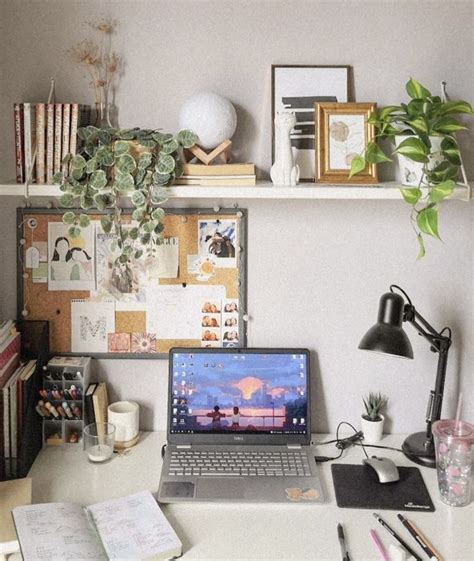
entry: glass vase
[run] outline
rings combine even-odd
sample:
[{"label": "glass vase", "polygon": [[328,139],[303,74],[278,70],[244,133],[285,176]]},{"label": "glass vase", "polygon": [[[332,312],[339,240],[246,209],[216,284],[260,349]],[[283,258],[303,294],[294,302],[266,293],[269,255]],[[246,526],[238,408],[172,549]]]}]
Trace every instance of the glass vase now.
[{"label": "glass vase", "polygon": [[95,105],[96,117],[94,125],[98,128],[108,127],[112,127],[110,119],[110,104],[105,102],[96,102]]}]

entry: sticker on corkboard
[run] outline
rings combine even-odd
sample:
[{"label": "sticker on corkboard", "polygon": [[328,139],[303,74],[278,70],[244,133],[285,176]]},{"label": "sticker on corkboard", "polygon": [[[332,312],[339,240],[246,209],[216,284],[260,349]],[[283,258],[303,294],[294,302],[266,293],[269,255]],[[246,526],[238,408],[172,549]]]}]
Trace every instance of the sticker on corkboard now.
[{"label": "sticker on corkboard", "polygon": [[116,311],[115,316],[115,325],[117,333],[142,333],[146,331],[146,312],[142,311]]},{"label": "sticker on corkboard", "polygon": [[108,352],[113,353],[129,353],[131,349],[131,337],[130,333],[108,333]]},{"label": "sticker on corkboard", "polygon": [[156,334],[152,333],[147,333],[132,333],[131,339],[132,341],[131,345],[131,349],[132,353],[156,353]]}]

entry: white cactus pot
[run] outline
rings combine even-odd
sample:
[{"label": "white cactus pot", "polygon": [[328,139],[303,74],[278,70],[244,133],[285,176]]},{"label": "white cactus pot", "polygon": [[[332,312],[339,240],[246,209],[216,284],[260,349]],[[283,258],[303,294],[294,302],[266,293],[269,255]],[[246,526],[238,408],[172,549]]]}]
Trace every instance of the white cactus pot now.
[{"label": "white cactus pot", "polygon": [[383,415],[380,415],[381,420],[377,421],[372,421],[368,420],[362,416],[361,419],[361,428],[364,435],[363,444],[375,444],[381,441],[383,434],[383,428],[385,419]]}]

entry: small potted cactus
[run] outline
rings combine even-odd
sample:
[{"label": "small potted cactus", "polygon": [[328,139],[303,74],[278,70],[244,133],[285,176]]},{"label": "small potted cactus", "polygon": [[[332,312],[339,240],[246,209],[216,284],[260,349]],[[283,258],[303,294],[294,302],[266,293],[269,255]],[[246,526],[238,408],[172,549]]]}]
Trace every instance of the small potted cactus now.
[{"label": "small potted cactus", "polygon": [[385,418],[381,413],[381,411],[388,401],[388,399],[384,394],[370,392],[367,397],[363,399],[366,412],[361,415],[361,427],[364,434],[364,443],[369,444],[374,444],[382,440],[383,428]]}]

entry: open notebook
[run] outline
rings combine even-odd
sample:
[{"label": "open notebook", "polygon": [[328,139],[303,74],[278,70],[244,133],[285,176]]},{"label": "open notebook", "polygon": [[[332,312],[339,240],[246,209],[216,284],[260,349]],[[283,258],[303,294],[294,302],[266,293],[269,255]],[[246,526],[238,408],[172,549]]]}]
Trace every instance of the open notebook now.
[{"label": "open notebook", "polygon": [[89,561],[129,559],[138,560],[155,560],[168,559],[180,555],[182,551],[182,544],[150,492],[146,491],[122,498],[111,500],[86,507],[70,503],[51,503],[17,507],[13,509],[12,513],[24,561],[36,561],[42,558],[52,561],[68,559],[73,560],[87,559]]}]

